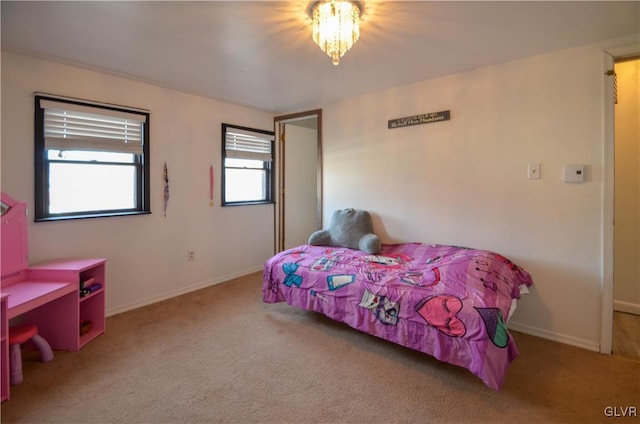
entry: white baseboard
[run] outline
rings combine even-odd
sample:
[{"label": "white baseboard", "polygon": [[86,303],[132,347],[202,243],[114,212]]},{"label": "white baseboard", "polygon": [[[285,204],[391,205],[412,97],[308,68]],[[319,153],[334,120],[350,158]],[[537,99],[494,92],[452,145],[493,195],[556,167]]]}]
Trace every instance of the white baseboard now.
[{"label": "white baseboard", "polygon": [[531,335],[558,342],[578,347],[592,351],[599,352],[600,348],[599,343],[595,343],[587,340],[553,332],[541,329],[512,321],[508,323],[508,329]]},{"label": "white baseboard", "polygon": [[616,311],[628,313],[638,315],[640,315],[640,304],[636,304],[622,301],[614,300],[614,311]]},{"label": "white baseboard", "polygon": [[186,287],[182,287],[177,290],[168,291],[146,299],[106,310],[106,316],[108,317],[146,306],[175,297],[214,285],[221,283],[259,271],[263,269],[263,266],[256,267],[203,282],[194,284]]},{"label": "white baseboard", "polygon": [[[115,308],[111,308],[106,311],[106,316],[110,316],[122,313],[152,304],[217,284],[221,283],[259,271],[264,268],[260,266],[254,268],[241,271],[237,273],[231,274],[214,279],[184,287],[174,291],[169,291],[141,301],[120,306]],[[590,341],[546,330],[541,329],[509,320],[508,329],[554,341],[586,349],[592,351],[599,352],[600,347],[598,343],[594,343]],[[616,301],[615,309],[618,310],[619,302],[625,308],[624,312],[636,313],[640,315],[640,306],[623,302]]]}]

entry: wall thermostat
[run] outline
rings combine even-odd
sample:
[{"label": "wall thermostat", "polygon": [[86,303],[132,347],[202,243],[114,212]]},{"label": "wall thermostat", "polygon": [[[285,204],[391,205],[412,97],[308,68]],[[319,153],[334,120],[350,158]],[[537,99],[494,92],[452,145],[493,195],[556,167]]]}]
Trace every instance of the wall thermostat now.
[{"label": "wall thermostat", "polygon": [[563,181],[569,183],[580,183],[586,181],[586,165],[564,165],[564,176]]}]

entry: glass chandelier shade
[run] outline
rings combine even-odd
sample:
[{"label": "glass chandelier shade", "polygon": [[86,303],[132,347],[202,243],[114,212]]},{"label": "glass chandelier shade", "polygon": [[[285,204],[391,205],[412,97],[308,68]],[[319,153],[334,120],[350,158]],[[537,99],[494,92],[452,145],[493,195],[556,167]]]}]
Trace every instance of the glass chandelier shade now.
[{"label": "glass chandelier shade", "polygon": [[338,65],[342,56],[348,51],[359,38],[359,28],[360,18],[362,14],[362,7],[360,2],[344,0],[325,0],[313,2],[310,7],[310,13],[313,23],[313,41],[331,58],[334,65]]}]

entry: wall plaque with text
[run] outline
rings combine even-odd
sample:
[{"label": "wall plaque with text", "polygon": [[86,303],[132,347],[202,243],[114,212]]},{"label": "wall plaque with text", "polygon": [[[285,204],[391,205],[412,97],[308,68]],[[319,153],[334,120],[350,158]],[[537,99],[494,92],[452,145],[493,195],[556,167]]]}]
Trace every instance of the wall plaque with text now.
[{"label": "wall plaque with text", "polygon": [[445,110],[447,111],[442,111],[424,114],[401,118],[393,119],[388,121],[388,129],[431,123],[450,120],[450,110]]}]

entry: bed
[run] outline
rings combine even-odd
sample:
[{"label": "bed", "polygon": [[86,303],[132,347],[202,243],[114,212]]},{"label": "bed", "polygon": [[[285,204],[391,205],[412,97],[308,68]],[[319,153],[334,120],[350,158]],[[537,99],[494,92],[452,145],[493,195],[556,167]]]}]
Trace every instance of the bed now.
[{"label": "bed", "polygon": [[285,302],[292,306],[319,313],[361,331],[430,355],[441,361],[466,368],[481,379],[487,386],[495,390],[502,388],[509,365],[520,354],[506,324],[515,308],[516,302],[532,283],[530,274],[502,255],[490,251],[454,246],[405,243],[401,244],[382,244],[380,254],[371,254],[352,248],[303,245],[278,253],[265,263],[263,279],[263,300],[267,303]]}]

